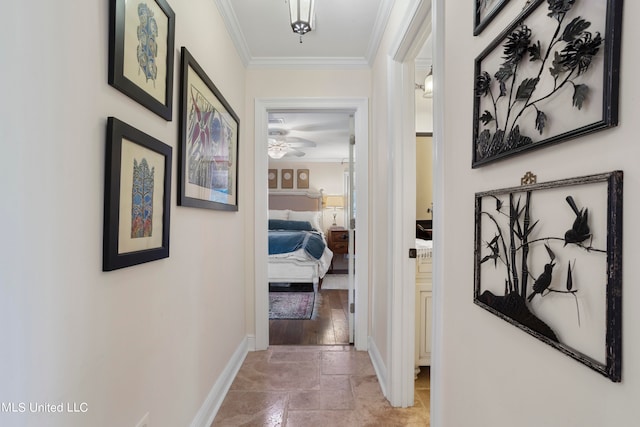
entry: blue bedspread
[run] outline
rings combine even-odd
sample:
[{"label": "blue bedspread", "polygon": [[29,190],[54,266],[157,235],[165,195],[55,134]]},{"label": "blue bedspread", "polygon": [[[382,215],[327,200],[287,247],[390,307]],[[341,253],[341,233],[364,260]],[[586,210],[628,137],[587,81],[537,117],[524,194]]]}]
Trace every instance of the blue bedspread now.
[{"label": "blue bedspread", "polygon": [[302,248],[311,256],[316,259],[320,259],[325,249],[325,243],[319,233],[307,231],[269,231],[269,255],[293,252]]}]

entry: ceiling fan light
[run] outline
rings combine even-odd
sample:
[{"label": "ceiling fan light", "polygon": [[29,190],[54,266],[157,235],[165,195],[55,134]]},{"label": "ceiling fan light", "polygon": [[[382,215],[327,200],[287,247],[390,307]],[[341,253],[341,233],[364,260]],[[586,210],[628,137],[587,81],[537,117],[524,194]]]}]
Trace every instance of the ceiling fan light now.
[{"label": "ceiling fan light", "polygon": [[314,29],[314,0],[289,0],[290,22],[293,32],[301,36]]}]

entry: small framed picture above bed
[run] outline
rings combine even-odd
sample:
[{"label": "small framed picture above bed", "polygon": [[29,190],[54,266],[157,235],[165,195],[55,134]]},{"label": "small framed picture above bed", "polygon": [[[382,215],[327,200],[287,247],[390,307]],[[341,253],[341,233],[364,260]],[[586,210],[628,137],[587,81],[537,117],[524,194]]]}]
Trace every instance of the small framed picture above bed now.
[{"label": "small framed picture above bed", "polygon": [[308,189],[309,187],[309,169],[298,169],[297,172],[297,188],[302,189]]},{"label": "small framed picture above bed", "polygon": [[278,174],[278,170],[276,169],[268,169],[268,188],[271,189],[275,189],[277,188]]},{"label": "small framed picture above bed", "polygon": [[293,187],[293,169],[282,169],[281,182],[281,188],[284,189],[292,189]]}]

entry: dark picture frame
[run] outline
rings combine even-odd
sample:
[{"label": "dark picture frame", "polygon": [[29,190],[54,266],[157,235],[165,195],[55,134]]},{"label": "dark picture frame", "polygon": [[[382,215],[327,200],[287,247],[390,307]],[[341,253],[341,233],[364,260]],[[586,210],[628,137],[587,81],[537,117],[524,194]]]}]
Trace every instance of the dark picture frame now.
[{"label": "dark picture frame", "polygon": [[510,0],[475,0],[474,19],[474,28],[473,32],[474,36],[479,35],[497,15]]},{"label": "dark picture frame", "polygon": [[109,60],[108,83],[129,97],[168,121],[172,120],[175,29],[175,14],[166,0],[138,0],[137,2],[121,0],[110,0],[109,43]]},{"label": "dark picture frame", "polygon": [[618,122],[618,103],[622,0],[593,0],[589,2],[547,2],[543,0],[535,0],[497,37],[488,46],[475,60],[472,167],[476,168],[494,161],[615,126]]},{"label": "dark picture frame", "polygon": [[187,49],[181,47],[181,70],[180,135],[179,187],[178,204],[182,206],[230,211],[238,211],[238,158],[240,122],[237,115],[221,93]]},{"label": "dark picture frame", "polygon": [[296,185],[298,189],[308,189],[309,187],[309,169],[297,169],[296,174]]},{"label": "dark picture frame", "polygon": [[104,201],[103,247],[103,271],[109,271],[169,257],[171,171],[172,165],[172,147],[129,125],[113,117],[109,117],[107,123]]},{"label": "dark picture frame", "polygon": [[475,266],[474,303],[615,382],[621,381],[622,332],[622,253],[623,171],[606,173],[477,193],[475,197]]},{"label": "dark picture frame", "polygon": [[294,184],[294,170],[292,169],[282,169],[281,172],[281,188],[284,189],[293,189]]}]

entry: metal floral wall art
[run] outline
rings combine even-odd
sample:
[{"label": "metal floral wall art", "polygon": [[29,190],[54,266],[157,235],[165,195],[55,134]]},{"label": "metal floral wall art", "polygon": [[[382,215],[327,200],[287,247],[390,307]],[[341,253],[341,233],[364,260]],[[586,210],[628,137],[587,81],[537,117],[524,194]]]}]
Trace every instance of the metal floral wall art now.
[{"label": "metal floral wall art", "polygon": [[617,125],[619,51],[621,0],[536,0],[475,60],[473,168],[519,152]]},{"label": "metal floral wall art", "polygon": [[475,280],[474,302],[548,344],[617,382],[621,377],[621,349],[622,171],[615,171],[610,173],[491,191],[476,194]]},{"label": "metal floral wall art", "polygon": [[480,34],[486,27],[509,1],[510,0],[475,0],[475,10],[474,31],[474,35]]}]

